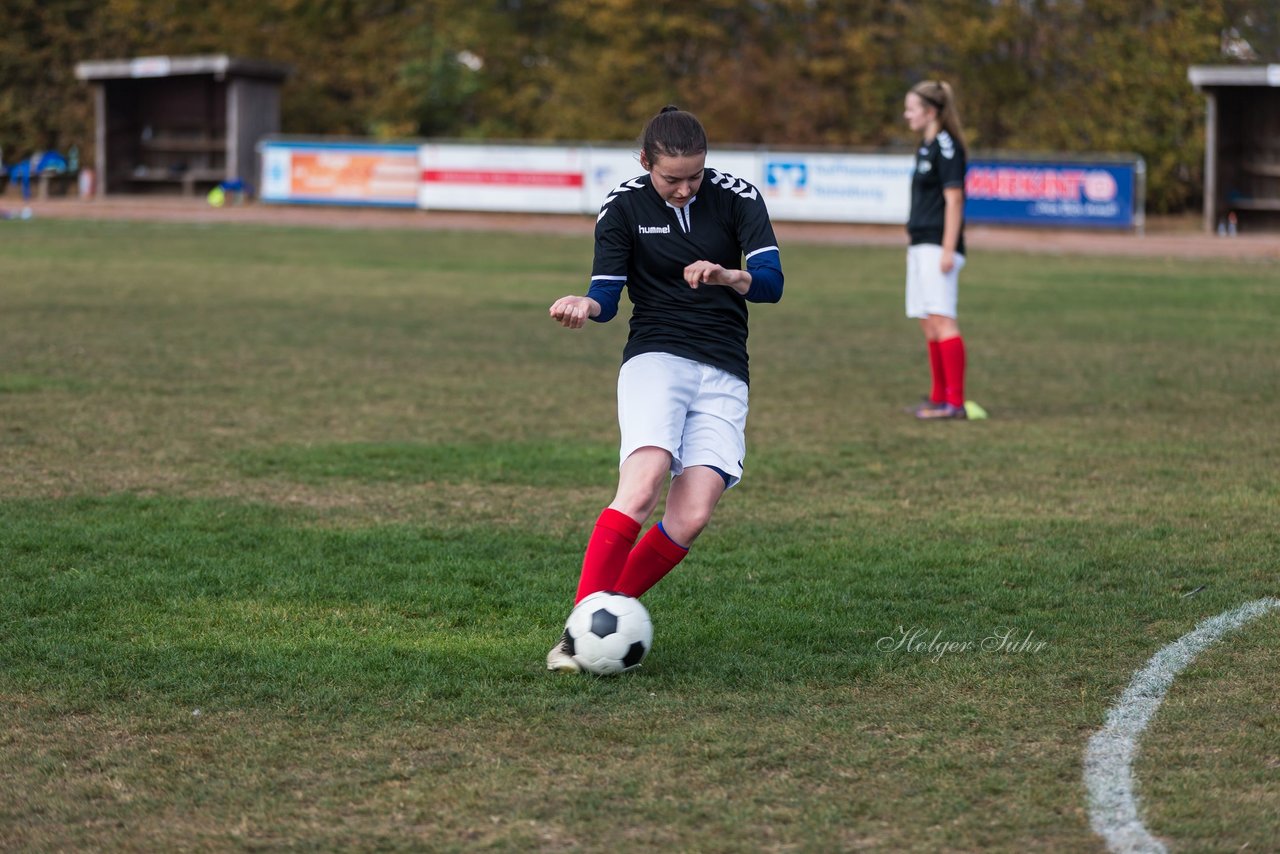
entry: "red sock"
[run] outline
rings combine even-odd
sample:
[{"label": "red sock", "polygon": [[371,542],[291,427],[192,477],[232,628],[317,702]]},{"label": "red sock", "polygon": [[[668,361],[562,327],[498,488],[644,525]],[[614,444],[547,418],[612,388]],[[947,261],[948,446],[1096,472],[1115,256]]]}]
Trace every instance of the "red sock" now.
[{"label": "red sock", "polygon": [[944,365],[940,343],[934,340],[927,341],[932,379],[932,389],[930,395],[930,402],[939,403],[945,400],[946,389]]},{"label": "red sock", "polygon": [[939,347],[943,364],[946,381],[945,398],[946,402],[954,406],[963,407],[965,402],[964,389],[964,379],[966,359],[964,343],[960,335],[940,342]]},{"label": "red sock", "polygon": [[603,590],[614,589],[641,527],[641,523],[618,511],[607,507],[598,518],[586,549],[575,600],[575,604],[590,594]]},{"label": "red sock", "polygon": [[618,592],[637,598],[651,588],[687,555],[688,549],[678,544],[667,535],[659,523],[651,528],[630,553],[616,587]]}]

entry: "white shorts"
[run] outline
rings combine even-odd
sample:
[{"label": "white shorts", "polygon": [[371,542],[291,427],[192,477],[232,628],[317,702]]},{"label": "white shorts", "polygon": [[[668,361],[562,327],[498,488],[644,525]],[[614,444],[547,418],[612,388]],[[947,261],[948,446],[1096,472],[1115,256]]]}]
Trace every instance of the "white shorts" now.
[{"label": "white shorts", "polygon": [[955,264],[950,273],[942,273],[940,267],[942,247],[935,244],[916,244],[909,247],[907,255],[906,299],[906,316],[912,318],[923,318],[933,314],[957,319],[958,285],[958,274],[965,264],[964,255],[954,254]]},{"label": "white shorts", "polygon": [[620,464],[640,447],[657,446],[672,454],[671,472],[676,477],[687,467],[702,465],[713,466],[728,475],[727,487],[731,487],[741,479],[745,454],[745,426],[748,410],[748,386],[743,380],[721,369],[667,353],[645,353],[626,360],[620,371],[618,381],[618,412],[621,435]]}]

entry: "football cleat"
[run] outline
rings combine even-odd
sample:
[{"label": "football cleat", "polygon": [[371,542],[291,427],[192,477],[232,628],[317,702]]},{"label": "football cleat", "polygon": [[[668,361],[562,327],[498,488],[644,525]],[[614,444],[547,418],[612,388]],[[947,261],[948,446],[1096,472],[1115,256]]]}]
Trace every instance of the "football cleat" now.
[{"label": "football cleat", "polygon": [[921,407],[916,413],[916,417],[923,420],[944,419],[966,419],[967,415],[965,408],[948,403],[944,403],[933,406]]},{"label": "football cleat", "polygon": [[920,403],[913,406],[904,407],[904,412],[914,415],[918,415],[923,410],[930,409],[934,409],[946,404],[942,401],[933,401],[930,397],[926,396],[921,399]]},{"label": "football cleat", "polygon": [[942,401],[935,401],[930,397],[927,396],[920,398],[920,402],[913,406],[906,406],[902,407],[902,411],[909,415],[914,415],[921,410],[930,410],[942,405]]},{"label": "football cleat", "polygon": [[579,673],[582,669],[578,662],[573,658],[573,641],[569,634],[566,630],[560,639],[547,655],[547,667],[548,671],[568,673]]}]

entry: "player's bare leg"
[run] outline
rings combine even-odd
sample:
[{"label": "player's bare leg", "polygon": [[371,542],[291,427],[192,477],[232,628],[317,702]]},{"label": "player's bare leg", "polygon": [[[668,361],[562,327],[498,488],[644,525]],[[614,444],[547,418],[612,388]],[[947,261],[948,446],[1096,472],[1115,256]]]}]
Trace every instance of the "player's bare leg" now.
[{"label": "player's bare leg", "polygon": [[725,480],[717,471],[707,466],[693,466],[686,469],[680,476],[673,479],[667,500],[662,522],[664,530],[671,539],[687,548],[703,531],[726,488]]},{"label": "player's bare leg", "polygon": [[940,341],[960,335],[957,319],[942,315],[932,314],[920,319],[921,328],[927,340]]},{"label": "player's bare leg", "polygon": [[662,489],[671,471],[672,454],[664,449],[653,446],[644,446],[631,453],[620,467],[618,488],[610,508],[629,516],[642,524],[653,512],[661,497]]}]

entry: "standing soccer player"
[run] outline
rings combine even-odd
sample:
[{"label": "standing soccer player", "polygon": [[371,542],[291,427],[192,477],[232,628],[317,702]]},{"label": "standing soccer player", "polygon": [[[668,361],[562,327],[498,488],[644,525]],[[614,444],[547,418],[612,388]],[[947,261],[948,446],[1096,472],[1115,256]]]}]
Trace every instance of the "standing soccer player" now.
[{"label": "standing soccer player", "polygon": [[957,320],[958,274],[965,264],[964,218],[963,212],[966,153],[960,119],[951,87],[944,81],[923,81],[914,86],[905,97],[904,117],[910,129],[923,137],[916,155],[911,192],[911,209],[907,228],[911,240],[907,258],[906,316],[919,319],[927,343],[932,380],[930,397],[914,411],[920,419],[962,419],[966,417],[965,388],[966,353]]},{"label": "standing soccer player", "polygon": [[[588,319],[604,323],[615,316],[624,286],[634,307],[616,390],[621,437],[619,478],[615,498],[599,516],[586,547],[575,602],[604,589],[639,598],[681,561],[706,525],[723,493],[741,479],[745,454],[745,425],[748,409],[748,302],[776,303],[782,296],[783,280],[778,244],[759,190],[742,180],[706,167],[707,136],[696,116],[669,105],[648,121],[641,136],[640,165],[648,173],[620,184],[606,198],[597,220],[592,279],[586,296],[563,296],[548,309],[551,317],[568,329],[582,328]],[[546,656],[549,671],[579,671],[566,633]],[[642,525],[656,508],[669,475],[671,480],[663,517],[637,542]]]}]

